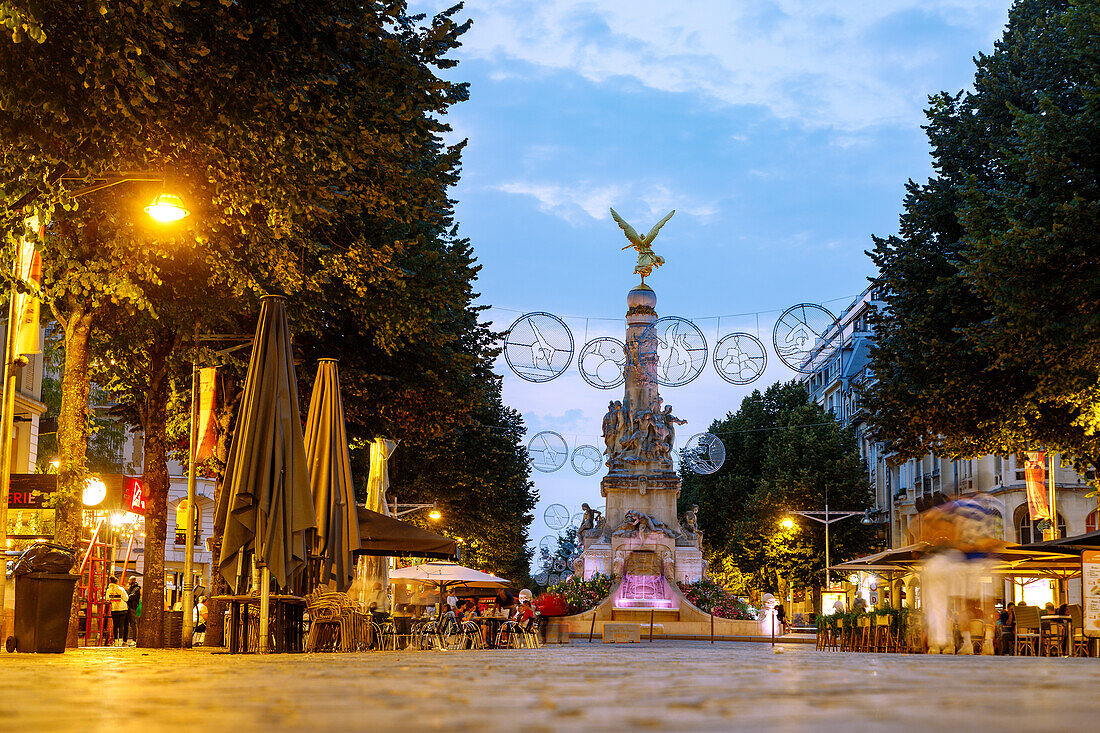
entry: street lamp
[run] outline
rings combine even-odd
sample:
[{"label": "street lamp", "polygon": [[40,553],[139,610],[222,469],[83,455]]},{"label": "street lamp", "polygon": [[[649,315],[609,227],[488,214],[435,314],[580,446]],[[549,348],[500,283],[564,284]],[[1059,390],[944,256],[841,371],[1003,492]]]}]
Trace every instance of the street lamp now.
[{"label": "street lamp", "polygon": [[149,216],[160,223],[170,223],[181,220],[190,213],[184,206],[182,200],[176,195],[162,193],[154,198],[151,204],[144,209]]},{"label": "street lamp", "polygon": [[[0,540],[7,540],[7,516],[10,488],[11,460],[13,439],[16,384],[19,369],[28,363],[27,357],[18,353],[18,333],[23,315],[20,311],[18,287],[22,279],[22,274],[16,270],[12,279],[9,295],[9,309],[3,358],[3,399],[0,408]],[[73,191],[71,195],[73,199],[126,182],[164,182],[164,176],[137,172],[126,172],[92,177],[93,182]],[[160,202],[163,197],[168,196],[173,199],[177,209],[175,218],[167,221],[179,220],[188,214],[179,197],[160,194],[146,210],[156,221],[165,221],[157,215],[169,215],[168,208],[173,202]],[[36,187],[16,201],[12,208],[18,210],[30,205],[40,193]],[[0,583],[0,609],[4,608],[6,583]],[[69,181],[82,180],[69,175],[59,174],[53,180]],[[15,269],[19,270],[17,257]]]},{"label": "street lamp", "polygon": [[[862,524],[872,524],[868,510],[858,511],[830,511],[828,503],[828,492],[826,488],[824,511],[810,511],[792,510],[793,513],[823,524],[825,528],[825,587],[829,588],[830,580],[829,568],[830,564],[829,545],[829,528],[831,524],[855,516],[863,516]],[[786,529],[785,522],[791,521],[788,517],[783,523]]]},{"label": "street lamp", "polygon": [[779,523],[782,529],[787,530],[791,530],[794,526],[795,523],[793,519],[789,517],[784,517]]}]

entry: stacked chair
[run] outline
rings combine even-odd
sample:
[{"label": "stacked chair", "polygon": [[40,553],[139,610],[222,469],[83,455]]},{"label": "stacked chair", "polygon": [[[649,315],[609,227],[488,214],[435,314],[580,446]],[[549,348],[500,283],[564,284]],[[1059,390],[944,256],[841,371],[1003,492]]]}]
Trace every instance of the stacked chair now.
[{"label": "stacked chair", "polygon": [[371,619],[369,615],[360,611],[345,593],[332,592],[322,588],[316,588],[307,598],[307,608],[311,620],[311,624],[305,647],[305,652],[336,651],[349,652],[363,650],[369,648],[372,636]]}]

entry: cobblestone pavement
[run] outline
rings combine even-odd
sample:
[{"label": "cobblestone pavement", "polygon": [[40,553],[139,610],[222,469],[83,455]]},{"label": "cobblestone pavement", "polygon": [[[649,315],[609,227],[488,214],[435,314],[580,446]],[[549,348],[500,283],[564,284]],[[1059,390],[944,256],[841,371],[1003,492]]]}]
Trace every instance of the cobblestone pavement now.
[{"label": "cobblestone pavement", "polygon": [[0,731],[153,731],[237,733],[254,730],[489,731],[627,731],[632,729],[690,731],[762,730],[897,731],[1094,731],[1100,717],[1100,660],[847,654],[814,651],[813,646],[793,645],[774,655],[767,644],[658,641],[624,646],[580,643],[546,649],[305,655],[232,656],[204,651],[121,649],[71,651],[63,655],[0,655],[0,687],[5,702]]}]

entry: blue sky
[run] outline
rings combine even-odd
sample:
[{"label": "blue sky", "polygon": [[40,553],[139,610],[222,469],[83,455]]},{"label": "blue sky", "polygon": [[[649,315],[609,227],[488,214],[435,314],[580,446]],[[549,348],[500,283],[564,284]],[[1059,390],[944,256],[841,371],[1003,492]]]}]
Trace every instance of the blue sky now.
[{"label": "blue sky", "polygon": [[[471,98],[449,115],[456,139],[468,138],[461,183],[454,192],[461,232],[471,239],[482,269],[477,286],[496,326],[504,329],[523,311],[548,311],[564,318],[578,346],[596,335],[622,336],[626,292],[638,281],[622,235],[606,211],[611,205],[643,233],[670,209],[678,210],[654,245],[668,263],[647,280],[658,294],[658,313],[692,318],[710,341],[732,331],[759,331],[770,352],[767,373],[751,387],[729,386],[709,368],[692,384],[661,393],[689,423],[679,431],[680,443],[736,407],[751,389],[796,376],[776,359],[769,338],[778,311],[800,302],[826,303],[836,313],[868,284],[870,236],[894,234],[907,179],[924,180],[930,171],[922,111],[929,93],[966,88],[973,78],[973,56],[991,50],[1007,19],[1008,0],[861,0],[652,2],[648,0],[575,1],[472,0],[458,15],[474,21],[449,76],[471,83]],[[575,361],[564,375],[546,384],[527,384],[500,362],[506,402],[524,414],[530,432],[558,430],[572,446],[599,442],[600,421],[613,392],[590,388],[577,374]],[[546,505],[560,502],[575,512],[583,500],[599,505],[599,477],[580,477],[568,467],[552,474],[534,473],[541,497],[531,532],[534,541],[550,533],[541,520]],[[411,9],[430,13],[452,5],[448,2],[411,2]]]}]

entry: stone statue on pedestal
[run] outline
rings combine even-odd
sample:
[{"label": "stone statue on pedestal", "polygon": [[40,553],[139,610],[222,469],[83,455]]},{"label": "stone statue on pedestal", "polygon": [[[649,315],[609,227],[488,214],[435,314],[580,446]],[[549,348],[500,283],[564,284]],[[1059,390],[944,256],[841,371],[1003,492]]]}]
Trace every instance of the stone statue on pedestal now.
[{"label": "stone statue on pedestal", "polygon": [[620,537],[636,537],[643,531],[663,534],[670,538],[676,538],[678,534],[663,523],[648,514],[632,509],[627,511],[622,522],[614,529],[613,536]]}]

